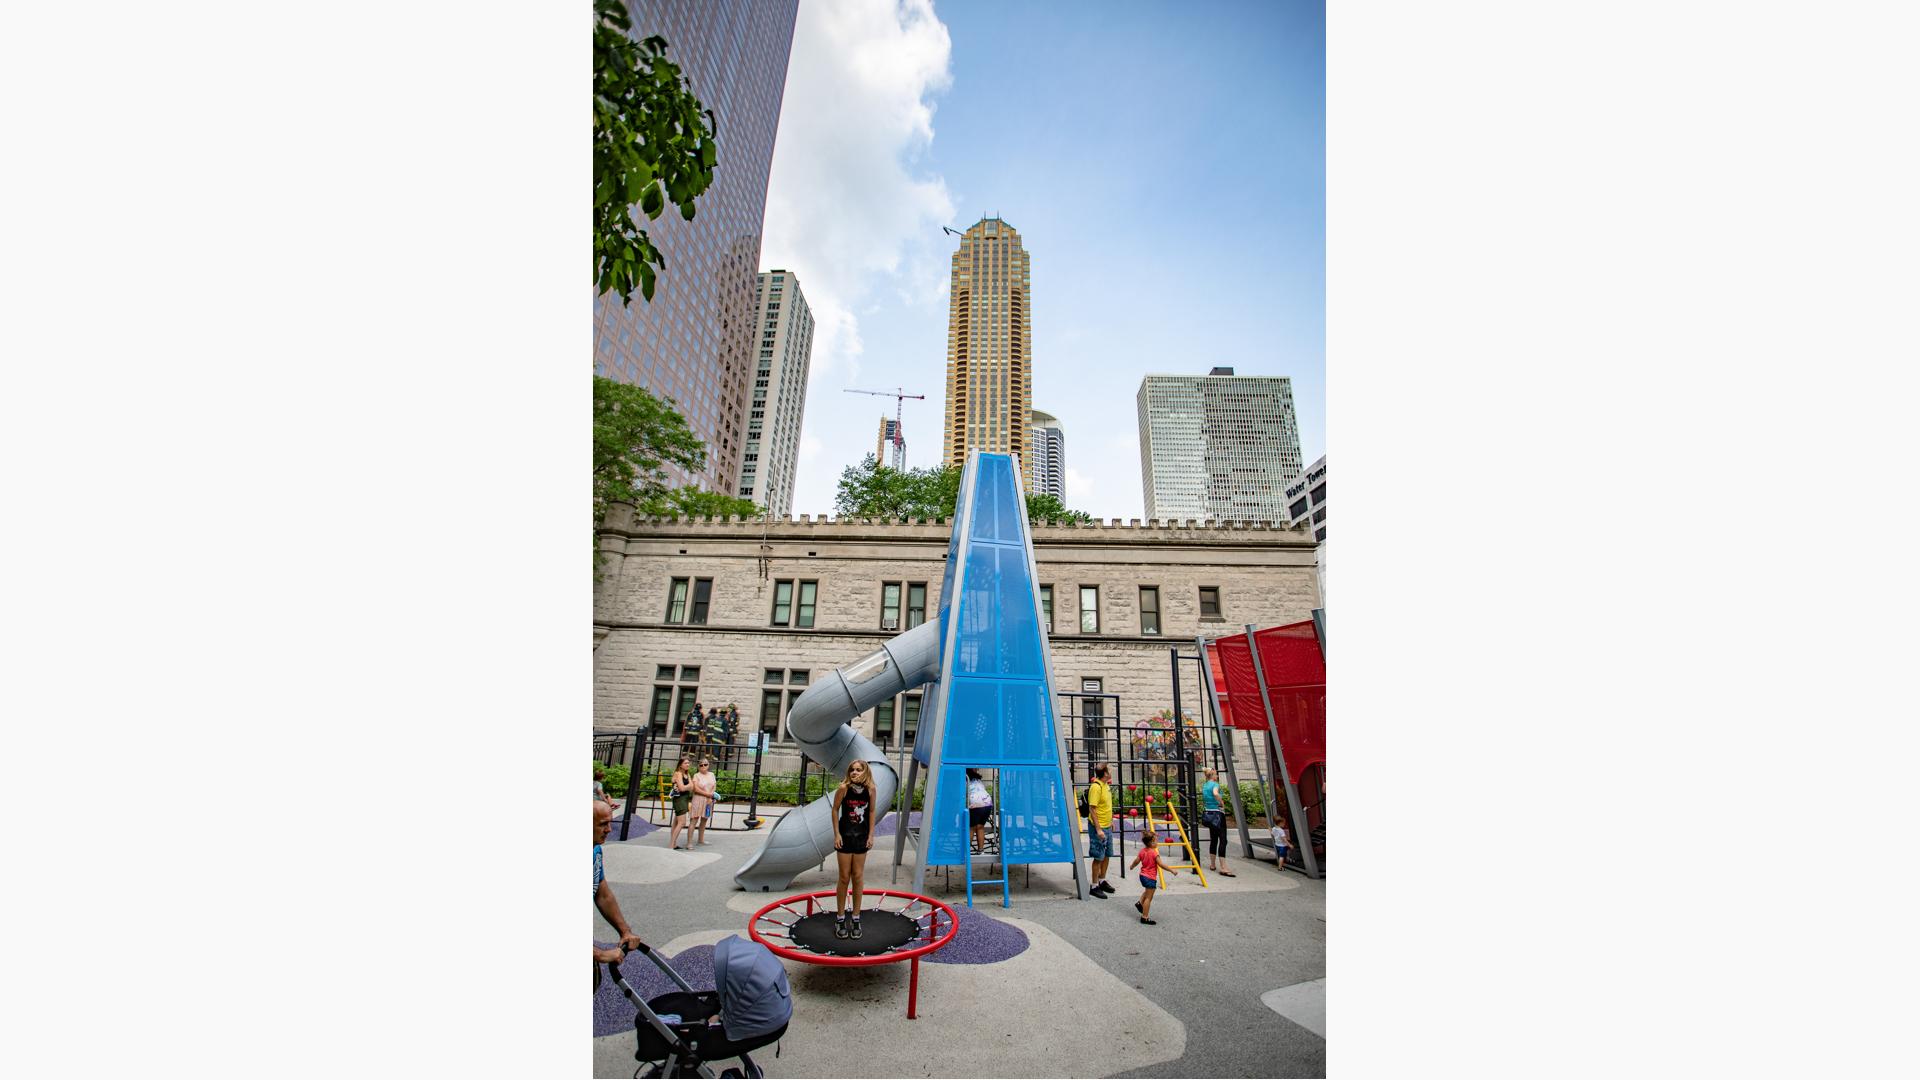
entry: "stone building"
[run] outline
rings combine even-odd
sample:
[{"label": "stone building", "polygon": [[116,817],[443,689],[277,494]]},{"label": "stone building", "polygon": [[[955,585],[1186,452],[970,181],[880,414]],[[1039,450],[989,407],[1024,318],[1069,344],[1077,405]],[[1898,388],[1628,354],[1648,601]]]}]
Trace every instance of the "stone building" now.
[{"label": "stone building", "polygon": [[[776,749],[791,746],[782,721],[793,700],[818,678],[875,650],[886,639],[936,616],[951,524],[799,519],[780,521],[639,519],[617,506],[601,531],[602,576],[594,591],[594,726],[630,730],[643,725],[672,739],[693,703],[738,705],[743,732],[770,731]],[[1245,623],[1266,626],[1305,620],[1320,603],[1312,535],[1305,528],[1239,523],[1120,523],[1083,526],[1039,524],[1033,529],[1057,691],[1118,695],[1119,719],[1129,724],[1172,705],[1170,646],[1240,631]],[[882,746],[897,748],[917,732],[921,695],[912,692],[861,716],[855,725]],[[1196,666],[1188,663],[1181,687],[1187,714],[1202,715]],[[766,766],[777,771],[797,768],[790,750]]]}]

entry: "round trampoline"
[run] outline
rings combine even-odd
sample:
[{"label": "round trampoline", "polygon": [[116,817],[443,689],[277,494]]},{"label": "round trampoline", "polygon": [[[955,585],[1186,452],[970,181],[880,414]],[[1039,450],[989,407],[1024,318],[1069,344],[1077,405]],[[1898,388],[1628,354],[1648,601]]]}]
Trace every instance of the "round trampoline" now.
[{"label": "round trampoline", "polygon": [[[749,919],[749,936],[779,956],[800,962],[830,966],[867,966],[904,961],[910,962],[907,1018],[916,1019],[919,958],[939,950],[953,940],[959,923],[953,910],[944,903],[918,894],[885,889],[864,889],[863,902],[875,905],[862,912],[862,938],[838,938],[833,934],[835,891],[825,890],[787,897],[762,907]],[[901,902],[895,906],[887,905],[890,898]]]}]

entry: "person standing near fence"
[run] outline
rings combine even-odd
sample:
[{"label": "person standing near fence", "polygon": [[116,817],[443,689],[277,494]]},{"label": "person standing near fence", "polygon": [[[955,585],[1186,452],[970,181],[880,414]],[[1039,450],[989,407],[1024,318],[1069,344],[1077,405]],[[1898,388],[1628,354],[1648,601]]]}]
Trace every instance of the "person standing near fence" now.
[{"label": "person standing near fence", "polygon": [[1113,819],[1113,805],[1108,766],[1103,763],[1092,767],[1091,780],[1086,799],[1088,808],[1087,821],[1091,875],[1095,883],[1089,891],[1092,896],[1104,899],[1114,893],[1114,887],[1106,878],[1111,850],[1111,839]]},{"label": "person standing near fence", "polygon": [[1204,773],[1206,781],[1201,787],[1202,819],[1209,831],[1208,842],[1209,869],[1229,877],[1238,876],[1224,865],[1228,857],[1228,832],[1222,800],[1223,786],[1219,783],[1217,770],[1207,768]]},{"label": "person standing near fence", "polygon": [[683,722],[681,741],[684,747],[697,748],[701,739],[704,726],[704,717],[701,705],[696,701],[692,709]]},{"label": "person standing near fence", "polygon": [[670,829],[670,847],[674,850],[680,850],[680,832],[684,827],[690,844],[693,834],[693,828],[688,816],[693,792],[691,758],[682,756],[671,776],[670,786],[672,822]]},{"label": "person standing near fence", "polygon": [[692,830],[697,829],[699,845],[708,843],[705,832],[710,820],[715,799],[716,778],[711,769],[711,759],[702,758],[698,770],[692,778],[692,791],[690,836]]}]

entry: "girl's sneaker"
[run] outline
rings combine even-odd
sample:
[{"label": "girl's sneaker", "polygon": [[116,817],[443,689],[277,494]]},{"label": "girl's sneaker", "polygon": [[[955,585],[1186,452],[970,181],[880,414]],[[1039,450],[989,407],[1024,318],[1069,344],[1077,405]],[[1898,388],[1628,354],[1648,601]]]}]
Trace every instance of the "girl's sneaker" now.
[{"label": "girl's sneaker", "polygon": [[855,916],[851,921],[851,926],[849,936],[854,939],[860,939],[862,935],[861,924],[859,917]]},{"label": "girl's sneaker", "polygon": [[845,939],[849,937],[849,930],[847,920],[843,917],[836,918],[834,926],[834,933],[836,938]]},{"label": "girl's sneaker", "polygon": [[1157,925],[1156,921],[1142,915],[1140,922],[1147,925]]}]

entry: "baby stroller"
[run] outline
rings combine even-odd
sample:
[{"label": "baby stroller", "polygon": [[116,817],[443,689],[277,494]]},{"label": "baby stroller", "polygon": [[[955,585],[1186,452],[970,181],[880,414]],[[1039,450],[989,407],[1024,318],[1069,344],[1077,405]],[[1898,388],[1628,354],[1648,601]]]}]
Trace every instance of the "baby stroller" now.
[{"label": "baby stroller", "polygon": [[[763,1078],[764,1074],[747,1052],[775,1043],[784,1035],[791,1017],[790,989],[783,965],[766,947],[734,935],[716,945],[714,964],[716,991],[695,992],[674,968],[643,943],[638,948],[680,989],[643,1002],[621,976],[618,963],[607,964],[615,987],[636,1006],[636,1060],[642,1063],[647,1077]],[[708,1063],[737,1056],[741,1066],[714,1073]]]}]

